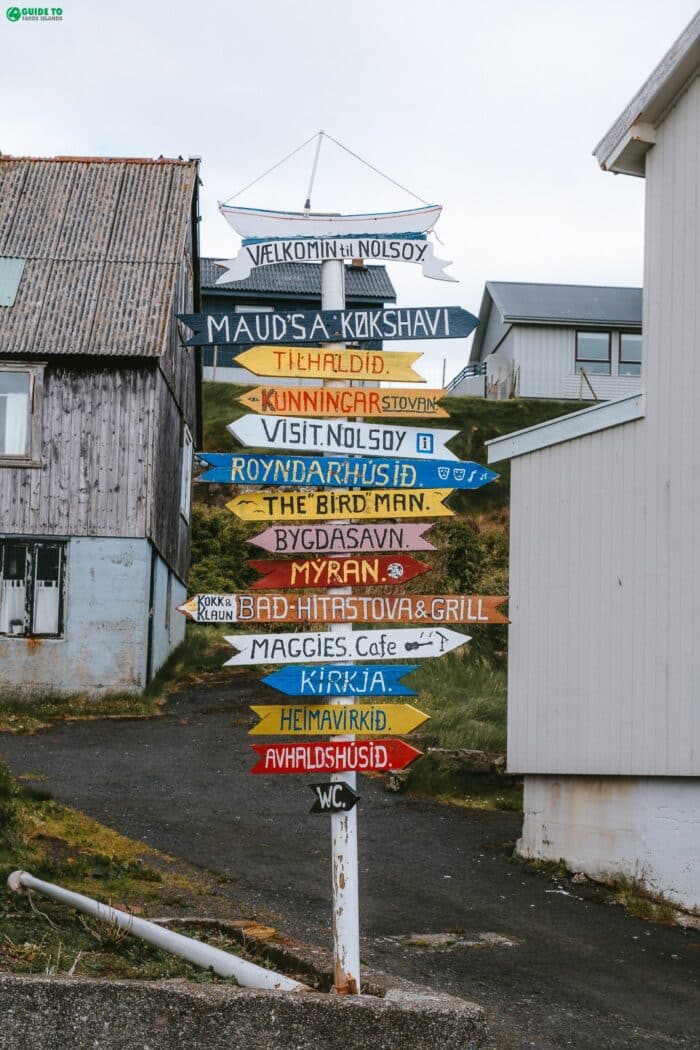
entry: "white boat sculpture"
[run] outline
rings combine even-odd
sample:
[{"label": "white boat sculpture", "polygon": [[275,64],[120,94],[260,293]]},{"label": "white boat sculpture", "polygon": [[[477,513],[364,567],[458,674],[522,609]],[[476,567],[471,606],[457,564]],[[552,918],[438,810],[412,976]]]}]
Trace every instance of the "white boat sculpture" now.
[{"label": "white boat sculpture", "polygon": [[218,208],[235,231],[245,239],[294,239],[304,237],[310,238],[421,234],[425,234],[433,228],[441,213],[441,205],[433,205],[393,212],[340,215],[327,215],[315,213],[279,211],[230,206],[220,203]]}]

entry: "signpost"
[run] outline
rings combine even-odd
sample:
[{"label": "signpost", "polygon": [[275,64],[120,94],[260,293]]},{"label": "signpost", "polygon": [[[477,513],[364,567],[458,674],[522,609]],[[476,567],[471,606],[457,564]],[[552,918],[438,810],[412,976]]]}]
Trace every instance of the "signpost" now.
[{"label": "signpost", "polygon": [[353,809],[361,797],[343,780],[320,783],[308,785],[317,797],[309,813],[330,813],[347,812]]},{"label": "signpost", "polygon": [[383,595],[336,593],[302,595],[237,593],[233,594],[199,594],[180,606],[180,610],[199,623],[225,622],[234,623],[396,623],[463,624],[508,623],[508,619],[498,609],[507,600],[506,596],[429,595],[413,594]]},{"label": "signpost", "polygon": [[[371,387],[341,387],[275,386],[258,386],[242,395],[237,400],[247,408],[262,415],[294,415],[318,418],[344,416],[410,418],[418,420],[448,418],[449,414],[438,402],[447,395],[445,390],[429,389],[412,390]],[[375,352],[372,359],[381,368],[391,356],[391,351]],[[244,355],[238,355],[239,362]],[[402,354],[404,360],[409,355]]]},{"label": "signpost", "polygon": [[455,513],[443,503],[453,490],[443,488],[422,490],[388,489],[361,491],[336,490],[295,493],[246,492],[236,496],[226,504],[226,508],[243,520],[252,521],[271,520],[275,521],[314,520],[331,520],[343,517],[358,519],[409,518],[451,516]]},{"label": "signpost", "polygon": [[185,346],[204,345],[330,343],[337,341],[412,340],[454,338],[467,338],[477,326],[478,318],[462,308],[438,306],[413,308],[393,307],[347,310],[342,307],[312,311],[177,314],[179,318],[194,334],[183,342]]},{"label": "signpost", "polygon": [[251,706],[251,710],[262,720],[250,730],[250,735],[323,735],[358,734],[362,736],[374,736],[386,734],[406,735],[428,720],[429,716],[407,704],[376,704],[318,705],[261,705]]},{"label": "signpost", "polygon": [[400,682],[403,677],[416,670],[421,665],[391,664],[384,665],[368,664],[329,664],[317,666],[293,666],[273,672],[262,679],[264,683],[284,694],[294,696],[336,696],[340,697],[371,696],[415,696],[417,692]]},{"label": "signpost", "polygon": [[[426,428],[423,421],[448,417],[440,403],[444,390],[402,391],[377,384],[426,382],[411,366],[422,354],[369,349],[376,341],[466,338],[477,325],[477,318],[460,307],[345,309],[344,259],[367,258],[420,264],[426,276],[452,281],[427,238],[441,209],[433,205],[396,212],[344,216],[310,213],[311,185],[303,214],[221,206],[221,211],[244,239],[239,256],[220,264],[227,269],[218,282],[243,278],[255,267],[280,262],[321,262],[322,310],[179,314],[192,333],[185,346],[230,345],[240,349],[236,363],[263,377],[323,380],[323,388],[262,385],[239,398],[252,412],[227,428],[245,446],[274,449],[274,454],[205,454],[209,467],[202,480],[263,489],[238,493],[226,506],[244,520],[271,520],[276,523],[249,541],[270,553],[292,555],[286,562],[261,560],[251,563],[264,575],[247,594],[197,594],[179,608],[198,622],[325,623],[329,629],[302,633],[232,635],[225,638],[237,651],[225,665],[286,664],[263,681],[290,697],[329,697],[329,703],[261,705],[252,709],[261,719],[252,734],[332,736],[333,740],[252,745],[258,755],[253,774],[330,773],[330,780],[310,785],[316,799],[311,811],[331,813],[334,986],[339,995],[360,993],[356,771],[403,769],[421,753],[403,741],[379,735],[409,733],[428,717],[408,704],[384,702],[383,697],[416,695],[401,679],[419,666],[386,662],[440,656],[470,641],[469,637],[441,625],[449,623],[505,623],[503,597],[351,593],[350,585],[396,585],[429,569],[404,552],[436,549],[423,537],[430,524],[366,524],[362,519],[450,516],[444,501],[453,489],[476,489],[497,476],[477,463],[463,463],[444,446],[457,431]],[[327,593],[259,593],[267,587],[329,589]],[[410,623],[418,626],[352,630],[352,624]],[[363,421],[391,417],[421,422],[417,427]],[[326,457],[279,454],[286,452],[324,452]],[[379,697],[378,703],[353,703],[356,697]],[[349,386],[354,380],[376,384],[370,388]],[[300,525],[280,524],[291,519],[303,519]],[[322,138],[320,132],[311,184]]]},{"label": "signpost", "polygon": [[228,425],[227,430],[245,446],[258,448],[271,446],[276,449],[302,450],[374,456],[399,455],[409,458],[423,458],[457,460],[457,456],[445,447],[445,443],[459,433],[455,430],[448,430],[394,426],[338,420],[312,420],[281,416],[263,416],[247,414]]},{"label": "signpost", "polygon": [[252,584],[252,589],[281,588],[279,589],[341,587],[357,585],[400,585],[428,571],[432,568],[408,555],[364,555],[355,557],[325,558],[297,558],[283,561],[273,560],[252,560],[248,563],[265,577]]},{"label": "signpost", "polygon": [[473,462],[455,462],[448,460],[416,460],[375,456],[363,457],[284,455],[241,453],[203,453],[198,457],[209,465],[210,469],[199,477],[200,481],[224,484],[257,485],[293,487],[304,486],[379,488],[404,488],[417,489],[447,487],[458,489],[477,489],[499,476],[489,469]]},{"label": "signpost", "polygon": [[349,625],[346,630],[319,632],[275,634],[250,634],[225,636],[225,640],[239,651],[223,665],[234,666],[297,663],[325,663],[330,661],[375,660],[391,660],[405,658],[427,658],[443,655],[470,641],[470,636],[445,628],[432,627],[387,629],[353,630]]},{"label": "signpost", "polygon": [[422,535],[431,528],[431,523],[407,524],[350,524],[271,526],[247,542],[273,554],[302,554],[306,553],[327,554],[436,550],[435,546]]},{"label": "signpost", "polygon": [[425,379],[410,366],[424,355],[418,352],[332,349],[325,347],[317,348],[258,345],[237,355],[235,359],[237,364],[258,376],[288,378],[325,379],[344,377],[350,380],[379,382],[386,381],[425,383]]},{"label": "signpost", "polygon": [[386,771],[403,769],[420,756],[421,752],[403,741],[389,738],[378,741],[333,740],[320,743],[313,742],[266,744],[255,744],[250,746],[261,756],[250,772],[256,774],[272,774],[335,773],[351,771]]}]

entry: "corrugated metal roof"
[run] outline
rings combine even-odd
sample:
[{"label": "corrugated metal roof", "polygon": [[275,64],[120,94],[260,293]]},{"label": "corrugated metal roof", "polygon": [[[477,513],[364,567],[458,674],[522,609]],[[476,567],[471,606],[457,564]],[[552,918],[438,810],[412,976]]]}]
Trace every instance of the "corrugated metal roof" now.
[{"label": "corrugated metal roof", "polygon": [[642,326],[642,288],[506,282],[487,282],[486,288],[502,315],[505,321],[593,324],[598,325],[609,324]]},{"label": "corrugated metal roof", "polygon": [[27,259],[14,306],[0,309],[0,347],[3,353],[132,355],[159,356],[165,348],[175,279],[183,249],[197,172],[197,161],[99,158],[16,158],[0,156],[0,255]]},{"label": "corrugated metal roof", "polygon": [[[245,279],[217,286],[216,281],[223,271],[216,266],[214,258],[201,258],[201,288],[205,290],[254,292],[258,294],[283,295],[309,295],[320,297],[321,293],[320,263],[277,263],[257,268]],[[384,266],[375,265],[363,267],[345,266],[347,298],[368,298],[394,302],[396,298],[395,289]]]}]

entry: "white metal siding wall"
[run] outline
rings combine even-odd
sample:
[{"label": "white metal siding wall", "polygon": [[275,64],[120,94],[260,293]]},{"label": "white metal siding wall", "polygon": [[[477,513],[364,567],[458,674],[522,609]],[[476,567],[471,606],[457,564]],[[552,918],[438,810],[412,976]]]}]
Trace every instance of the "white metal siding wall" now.
[{"label": "white metal siding wall", "polygon": [[[514,358],[519,371],[519,394],[523,397],[535,397],[592,400],[591,392],[587,385],[575,371],[575,328],[516,325],[513,329]],[[638,392],[641,388],[640,377],[628,376],[590,374],[590,379],[598,399],[605,400],[626,396]],[[619,334],[613,330],[612,341],[613,363],[617,360]]]},{"label": "white metal siding wall", "polygon": [[696,365],[700,276],[698,253],[700,182],[700,81],[696,81],[658,130],[657,143],[647,155],[647,185],[644,319],[647,418],[515,459],[512,465],[509,690],[509,767],[520,772],[697,776],[700,772],[700,647],[700,557],[694,523],[700,520],[700,424],[695,423],[700,396],[700,366]]}]

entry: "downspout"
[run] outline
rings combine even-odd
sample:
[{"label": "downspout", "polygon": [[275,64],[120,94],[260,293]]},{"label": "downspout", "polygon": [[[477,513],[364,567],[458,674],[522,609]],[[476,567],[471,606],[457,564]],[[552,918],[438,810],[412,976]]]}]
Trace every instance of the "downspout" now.
[{"label": "downspout", "polygon": [[118,928],[155,946],[224,977],[233,977],[240,986],[258,989],[284,991],[312,991],[306,985],[211,946],[164,928],[154,923],[96,901],[90,898],[36,878],[27,872],[19,870],[8,876],[7,884],[10,890],[17,893],[27,890],[34,890],[50,898]]}]

